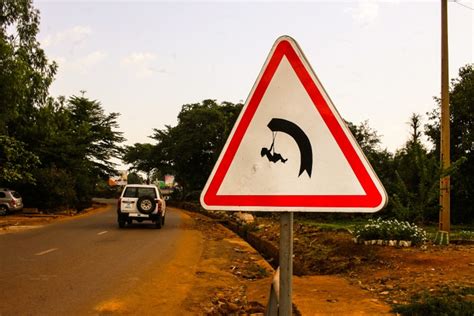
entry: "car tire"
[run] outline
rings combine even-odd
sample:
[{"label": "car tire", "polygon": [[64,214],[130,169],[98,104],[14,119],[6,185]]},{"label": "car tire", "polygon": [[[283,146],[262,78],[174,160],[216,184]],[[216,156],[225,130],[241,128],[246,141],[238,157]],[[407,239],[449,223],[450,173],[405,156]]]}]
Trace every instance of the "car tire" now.
[{"label": "car tire", "polygon": [[4,216],[7,215],[8,211],[8,208],[6,206],[2,205],[0,207],[0,216]]},{"label": "car tire", "polygon": [[119,228],[124,228],[126,225],[126,220],[123,216],[119,215],[118,216],[118,224]]},{"label": "car tire", "polygon": [[156,207],[156,203],[155,199],[149,196],[143,196],[139,198],[137,202],[137,208],[141,214],[150,214],[154,211]]}]

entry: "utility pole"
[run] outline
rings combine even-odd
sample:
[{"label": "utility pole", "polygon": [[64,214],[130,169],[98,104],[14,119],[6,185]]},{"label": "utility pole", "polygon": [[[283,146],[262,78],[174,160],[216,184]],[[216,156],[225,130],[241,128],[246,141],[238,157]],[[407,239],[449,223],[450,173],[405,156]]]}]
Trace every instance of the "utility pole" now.
[{"label": "utility pole", "polygon": [[[450,167],[450,121],[449,98],[449,69],[448,46],[448,25],[447,0],[441,0],[441,116],[440,159],[441,170],[445,171],[446,169]],[[440,180],[440,199],[439,230],[435,241],[440,244],[449,244],[450,222],[450,176],[443,176]]]}]

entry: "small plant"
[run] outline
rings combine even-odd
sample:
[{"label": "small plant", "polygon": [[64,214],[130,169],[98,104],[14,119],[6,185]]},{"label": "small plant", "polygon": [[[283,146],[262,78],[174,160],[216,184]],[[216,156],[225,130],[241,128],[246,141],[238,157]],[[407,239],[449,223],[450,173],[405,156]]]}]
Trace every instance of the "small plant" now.
[{"label": "small plant", "polygon": [[353,232],[353,236],[359,241],[370,240],[399,240],[410,241],[414,244],[418,244],[426,241],[427,237],[426,232],[416,225],[405,221],[391,220],[383,220],[379,218],[375,220],[370,219],[367,224],[356,226]]},{"label": "small plant", "polygon": [[425,291],[420,294],[414,296],[409,304],[405,305],[395,305],[391,311],[406,316],[426,315],[439,316],[451,315],[456,316],[470,316],[474,315],[474,303],[465,297],[467,297],[474,294],[474,288],[471,287],[467,288],[463,288],[456,290],[443,289],[440,293],[434,294]]},{"label": "small plant", "polygon": [[461,240],[474,240],[474,231],[471,231],[463,230],[459,232],[459,236]]}]

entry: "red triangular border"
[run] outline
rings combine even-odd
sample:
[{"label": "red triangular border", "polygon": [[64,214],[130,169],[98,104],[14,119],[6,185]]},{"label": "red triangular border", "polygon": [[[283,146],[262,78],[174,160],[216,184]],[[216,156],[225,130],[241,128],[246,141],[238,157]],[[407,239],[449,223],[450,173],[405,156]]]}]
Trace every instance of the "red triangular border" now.
[{"label": "red triangular border", "polygon": [[[278,40],[273,55],[269,57],[268,62],[248,102],[242,111],[245,111],[237,122],[238,126],[234,129],[230,139],[224,148],[225,153],[220,156],[213,173],[207,184],[202,196],[202,201],[205,207],[220,207],[224,209],[236,209],[241,207],[258,208],[262,207],[275,208],[363,208],[378,210],[386,200],[383,196],[385,192],[380,192],[351,142],[345,133],[332,110],[311,76],[302,59],[302,53],[298,54],[288,38]],[[327,126],[355,174],[366,194],[362,195],[216,195],[231,164],[250,123],[284,55],[288,60]]]}]

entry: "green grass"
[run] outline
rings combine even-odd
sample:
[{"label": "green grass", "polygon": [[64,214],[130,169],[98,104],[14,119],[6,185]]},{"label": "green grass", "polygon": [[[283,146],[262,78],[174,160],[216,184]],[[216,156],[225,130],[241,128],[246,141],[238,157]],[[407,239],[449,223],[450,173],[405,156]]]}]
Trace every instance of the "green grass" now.
[{"label": "green grass", "polygon": [[[462,225],[451,225],[450,238],[450,240],[456,240],[463,239],[462,231],[474,231],[474,229],[472,226]],[[429,241],[430,240],[434,240],[435,236],[438,231],[438,225],[425,225],[421,227],[427,232]]]},{"label": "green grass", "polygon": [[317,227],[324,231],[348,231],[346,230],[352,231],[356,225],[363,224],[367,223],[367,220],[363,219],[347,220],[348,219],[340,220],[327,221],[322,221],[306,219],[299,219],[294,222],[305,225]]},{"label": "green grass", "polygon": [[[368,219],[340,219],[324,221],[323,220],[303,219],[295,219],[295,222],[305,225],[317,227],[324,231],[342,231],[348,230],[352,232],[356,225],[362,225],[368,223]],[[461,225],[451,225],[450,240],[462,239],[462,231],[474,231],[473,226]],[[428,225],[420,225],[419,227],[423,228],[427,232],[428,240],[434,240],[435,236],[438,231],[438,225],[434,224],[430,224]]]},{"label": "green grass", "polygon": [[467,299],[468,296],[472,297],[474,294],[474,287],[469,287],[465,288],[461,288],[456,290],[443,289],[441,292],[434,294],[425,292],[412,298],[411,303],[406,305],[395,305],[392,310],[393,312],[408,316],[428,315],[433,316],[470,316],[474,315],[474,301]]}]

